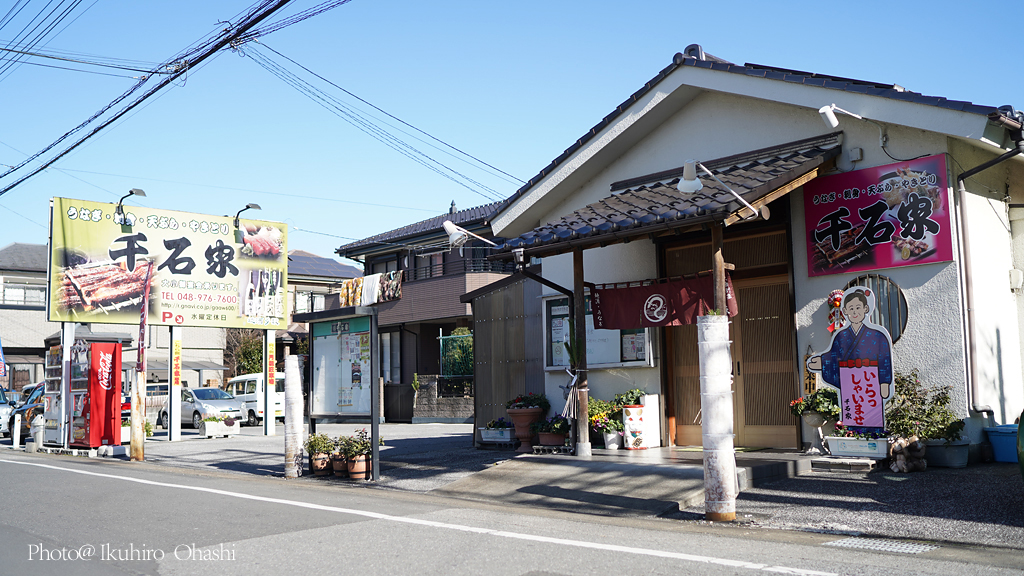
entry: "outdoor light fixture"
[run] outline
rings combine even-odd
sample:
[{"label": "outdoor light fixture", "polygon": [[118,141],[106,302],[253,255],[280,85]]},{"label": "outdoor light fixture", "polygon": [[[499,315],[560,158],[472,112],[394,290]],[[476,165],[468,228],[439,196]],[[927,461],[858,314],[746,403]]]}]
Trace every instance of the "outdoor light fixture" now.
[{"label": "outdoor light fixture", "polygon": [[124,196],[119,200],[115,210],[115,215],[119,216],[119,219],[123,219],[124,213],[122,204],[125,199],[133,195],[142,197],[146,197],[146,193],[142,190],[137,188],[133,188]]},{"label": "outdoor light fixture", "polygon": [[240,225],[239,219],[239,215],[244,211],[250,209],[254,209],[261,210],[261,207],[257,204],[253,203],[249,203],[242,209],[237,212],[233,222],[234,228],[238,229]]},{"label": "outdoor light fixture", "polygon": [[839,121],[835,113],[838,112],[876,125],[880,131],[879,142],[881,147],[885,148],[887,140],[887,136],[884,127],[879,123],[864,117],[858,114],[850,112],[839,107],[834,103],[821,107],[818,111],[826,125],[833,129],[838,127]]},{"label": "outdoor light fixture", "polygon": [[458,247],[460,256],[463,256],[463,246],[468,241],[470,236],[472,236],[493,246],[497,246],[495,243],[454,224],[449,219],[443,222],[444,231],[449,235],[449,248]]},{"label": "outdoor light fixture", "polygon": [[[751,205],[730,187],[721,180],[701,163],[694,160],[687,160],[684,164],[683,175],[677,185],[677,189],[685,193],[695,193],[703,188],[703,184],[697,176],[696,173],[697,166],[705,173],[716,181],[752,212],[752,215],[743,218],[748,219],[756,218],[760,212]],[[765,210],[765,219],[767,219],[767,210]]]},{"label": "outdoor light fixture", "polygon": [[513,248],[512,250],[513,258],[517,269],[522,269],[524,264],[525,260],[524,248]]},{"label": "outdoor light fixture", "polygon": [[703,186],[702,182],[697,178],[696,171],[696,161],[692,159],[685,161],[683,175],[677,185],[677,189],[686,193],[694,193],[701,190]]}]

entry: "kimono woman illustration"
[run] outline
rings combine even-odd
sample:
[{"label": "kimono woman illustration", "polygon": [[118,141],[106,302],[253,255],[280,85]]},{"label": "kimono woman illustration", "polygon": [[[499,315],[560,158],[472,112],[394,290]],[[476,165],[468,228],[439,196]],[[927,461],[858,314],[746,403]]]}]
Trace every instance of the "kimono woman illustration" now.
[{"label": "kimono woman illustration", "polygon": [[874,297],[870,290],[863,287],[852,287],[845,292],[843,298],[843,313],[848,321],[847,325],[833,333],[832,342],[829,349],[808,359],[807,366],[810,371],[821,373],[823,381],[841,390],[841,421],[847,425],[884,428],[884,412],[883,403],[890,395],[892,379],[892,367],[891,338],[884,327],[866,321],[874,302]]}]

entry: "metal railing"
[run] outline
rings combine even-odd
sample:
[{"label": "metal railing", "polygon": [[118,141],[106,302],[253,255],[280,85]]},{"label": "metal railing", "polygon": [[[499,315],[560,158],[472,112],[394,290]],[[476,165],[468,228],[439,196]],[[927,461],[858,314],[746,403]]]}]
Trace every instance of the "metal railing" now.
[{"label": "metal railing", "polygon": [[473,272],[485,272],[506,273],[510,274],[515,272],[515,265],[511,262],[490,261],[485,258],[466,258],[442,263],[418,267],[406,271],[404,281],[410,281]]}]

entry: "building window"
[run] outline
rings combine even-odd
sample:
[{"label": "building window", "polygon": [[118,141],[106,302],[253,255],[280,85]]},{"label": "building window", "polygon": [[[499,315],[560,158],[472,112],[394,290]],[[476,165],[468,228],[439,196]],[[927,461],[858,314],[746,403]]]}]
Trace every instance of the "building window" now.
[{"label": "building window", "polygon": [[22,284],[4,283],[2,293],[2,303],[8,305],[33,306],[45,306],[45,298],[46,290],[45,286],[38,286],[26,284]]},{"label": "building window", "polygon": [[396,257],[391,259],[382,261],[374,262],[371,267],[371,274],[385,273],[389,272],[396,271],[398,262]]},{"label": "building window", "polygon": [[313,312],[323,311],[325,308],[325,294],[313,294],[312,299],[312,304]]},{"label": "building window", "polygon": [[309,312],[310,298],[311,292],[303,292],[295,291],[295,304],[294,309],[295,313],[304,313]]},{"label": "building window", "polygon": [[906,300],[901,288],[888,277],[877,274],[866,274],[856,278],[848,283],[843,290],[856,286],[862,286],[874,292],[876,309],[872,310],[870,321],[886,328],[890,335],[893,343],[897,342],[902,335],[906,328],[908,316],[908,308]]},{"label": "building window", "polygon": [[400,332],[380,333],[380,374],[385,383],[399,383],[401,380],[401,341]]},{"label": "building window", "polygon": [[444,275],[444,257],[443,253],[429,255],[429,272],[428,276],[432,277]]}]

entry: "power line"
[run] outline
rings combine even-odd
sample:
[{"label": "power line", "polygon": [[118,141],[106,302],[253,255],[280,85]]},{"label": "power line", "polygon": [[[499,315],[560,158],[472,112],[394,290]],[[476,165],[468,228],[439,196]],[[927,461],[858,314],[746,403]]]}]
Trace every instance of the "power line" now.
[{"label": "power line", "polygon": [[110,63],[65,57],[39,52],[33,52],[8,48],[0,48],[0,51],[21,55],[51,59],[100,67],[104,67],[137,72],[148,74],[168,74],[168,72],[160,71],[154,71],[152,66],[148,68],[140,68]]},{"label": "power line", "polygon": [[[345,104],[272,61],[257,50],[243,52],[259,65],[315,102],[360,130],[428,169],[491,201],[498,201],[502,199],[496,191],[486,186],[433,158],[396,136]],[[467,182],[474,185],[480,189],[470,186]]]},{"label": "power line", "polygon": [[526,182],[440,139],[418,128],[391,114],[340,86],[318,74],[287,56],[286,56],[264,43],[259,44],[314,76],[391,118],[410,128],[455,151],[522,184]]},{"label": "power line", "polygon": [[[173,64],[173,73],[94,128],[88,133],[31,172],[0,190],[0,195],[4,194],[45,169],[159,91],[187,73],[189,69],[201,63],[253,27],[290,2],[292,0],[263,0],[252,8],[238,23],[221,32],[216,38],[189,52],[167,63],[168,67]],[[89,119],[64,135],[53,143],[24,161],[16,168],[0,174],[0,178],[23,166],[53,148],[125,99],[131,94],[142,87],[146,80],[140,80],[131,88]]]}]

